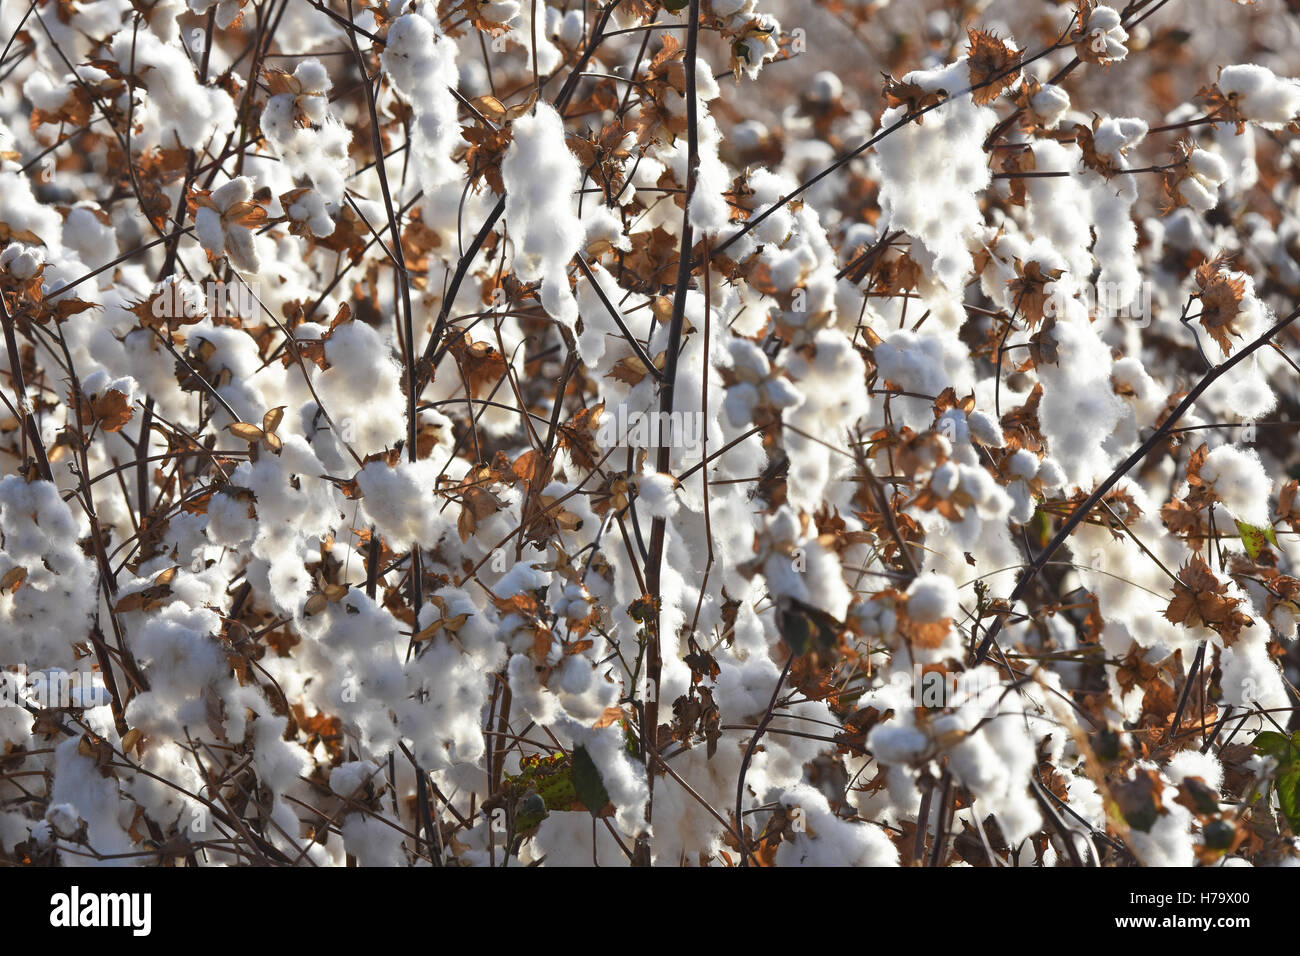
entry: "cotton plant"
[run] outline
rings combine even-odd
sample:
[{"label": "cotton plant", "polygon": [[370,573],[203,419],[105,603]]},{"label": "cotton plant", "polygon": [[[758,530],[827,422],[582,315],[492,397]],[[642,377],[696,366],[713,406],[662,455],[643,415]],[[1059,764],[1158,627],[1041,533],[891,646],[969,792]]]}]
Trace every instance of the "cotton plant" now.
[{"label": "cotton plant", "polygon": [[[835,4],[830,11],[894,52],[812,45],[783,9],[754,0],[569,8],[557,3],[290,5],[269,22],[240,0],[165,2],[147,12],[116,3],[39,7],[0,87],[0,697],[0,860],[28,864],[931,866],[1293,865],[1299,857],[1288,734],[1296,701],[1300,507],[1285,416],[1295,400],[1297,82],[1293,55],[1259,45],[1283,13],[1217,3],[1172,56],[1170,11],[1094,3]],[[2,7],[0,33],[18,31],[23,11]]]}]

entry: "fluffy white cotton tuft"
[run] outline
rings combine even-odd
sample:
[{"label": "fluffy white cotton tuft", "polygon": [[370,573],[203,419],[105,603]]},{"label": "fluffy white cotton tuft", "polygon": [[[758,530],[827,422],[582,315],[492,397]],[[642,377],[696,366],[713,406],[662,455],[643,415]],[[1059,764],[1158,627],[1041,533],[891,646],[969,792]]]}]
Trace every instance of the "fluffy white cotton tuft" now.
[{"label": "fluffy white cotton tuft", "polygon": [[506,191],[505,216],[515,250],[515,268],[521,280],[542,282],[542,303],[550,315],[572,329],[577,318],[577,304],[569,285],[567,268],[585,233],[577,213],[575,193],[579,187],[580,173],[579,163],[566,144],[563,123],[553,106],[538,102],[533,113],[515,120],[512,140],[502,164],[502,178]]}]

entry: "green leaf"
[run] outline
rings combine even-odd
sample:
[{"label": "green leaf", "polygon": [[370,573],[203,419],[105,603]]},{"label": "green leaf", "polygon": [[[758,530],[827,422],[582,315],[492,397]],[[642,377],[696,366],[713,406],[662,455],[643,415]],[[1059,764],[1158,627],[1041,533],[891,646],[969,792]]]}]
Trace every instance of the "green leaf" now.
[{"label": "green leaf", "polygon": [[664,0],[663,7],[670,12],[677,12],[684,9],[689,6],[689,0]]},{"label": "green leaf", "polygon": [[526,834],[537,826],[550,815],[543,798],[535,792],[530,791],[521,799],[516,807],[514,823],[516,832],[522,834]]},{"label": "green leaf", "polygon": [[610,800],[598,769],[586,749],[578,745],[572,752],[572,765],[571,780],[577,797],[594,817],[599,816]]},{"label": "green leaf", "polygon": [[1278,774],[1275,783],[1278,795],[1279,805],[1289,824],[1293,833],[1300,834],[1300,765],[1292,763],[1286,771]]},{"label": "green leaf", "polygon": [[1040,508],[1037,508],[1031,520],[1031,526],[1036,534],[1039,549],[1044,548],[1049,543],[1051,535],[1051,520],[1049,515]]},{"label": "green leaf", "polygon": [[1253,749],[1259,754],[1271,757],[1277,762],[1277,770],[1274,782],[1280,807],[1294,833],[1300,834],[1300,730],[1288,738],[1284,734],[1272,731],[1263,731],[1252,742]]},{"label": "green leaf", "polygon": [[1277,541],[1274,529],[1270,526],[1256,526],[1239,521],[1235,521],[1245,551],[1252,561],[1257,559],[1266,542],[1277,547]]},{"label": "green leaf", "polygon": [[1282,766],[1290,763],[1292,742],[1283,734],[1273,731],[1265,731],[1258,734],[1252,744],[1253,749],[1259,754],[1274,757],[1278,762]]},{"label": "green leaf", "polygon": [[541,798],[546,810],[569,810],[576,797],[572,777],[572,768],[567,755],[558,753],[544,756],[539,755],[526,758],[521,762],[520,772],[514,776],[506,774],[506,781],[510,788],[519,794],[534,793]]}]

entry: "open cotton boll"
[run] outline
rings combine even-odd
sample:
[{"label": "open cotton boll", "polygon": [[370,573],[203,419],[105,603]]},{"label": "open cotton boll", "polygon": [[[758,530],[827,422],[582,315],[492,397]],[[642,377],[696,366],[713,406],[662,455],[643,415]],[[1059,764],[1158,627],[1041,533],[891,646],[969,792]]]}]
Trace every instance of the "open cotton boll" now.
[{"label": "open cotton boll", "polygon": [[[0,254],[0,269],[3,269],[16,279],[21,280],[31,279],[46,261],[45,252],[38,246],[30,246],[17,242],[12,242]],[[3,221],[10,221],[6,217]],[[0,214],[4,209],[0,208]]]},{"label": "open cotton boll", "polygon": [[415,462],[403,461],[392,467],[381,461],[367,463],[357,475],[358,487],[362,493],[365,512],[380,533],[393,544],[405,549],[416,543],[423,547],[434,548],[451,523],[442,517],[435,505],[433,494],[440,468],[434,459],[422,459]]},{"label": "open cotton boll", "polygon": [[867,748],[880,763],[891,766],[904,766],[911,763],[921,756],[929,748],[930,742],[926,735],[916,728],[893,721],[889,721],[875,726],[868,735]]},{"label": "open cotton boll", "polygon": [[1139,144],[1145,137],[1149,128],[1147,123],[1139,118],[1127,117],[1128,118],[1115,117],[1102,120],[1094,132],[1094,147],[1098,154],[1110,157],[1114,162],[1122,159],[1127,150]]},{"label": "open cotton boll", "polygon": [[970,436],[973,440],[990,447],[997,448],[1005,447],[1005,440],[1001,426],[993,416],[984,411],[974,410],[967,417],[967,424]]},{"label": "open cotton boll", "polygon": [[288,81],[289,91],[276,94],[269,99],[261,117],[261,130],[295,178],[307,177],[326,203],[340,203],[350,166],[347,150],[351,140],[351,131],[332,117],[327,96],[331,85],[324,67],[316,60],[306,60],[299,64]]},{"label": "open cotton boll", "polygon": [[215,24],[217,28],[224,31],[229,28],[242,11],[244,6],[244,0],[188,0],[188,5],[191,11],[198,15],[206,14],[211,8],[216,7]]},{"label": "open cotton boll", "polygon": [[289,218],[299,222],[304,222],[314,236],[323,237],[331,235],[335,228],[335,222],[327,210],[323,196],[316,191],[306,190],[285,211]]},{"label": "open cotton boll", "polygon": [[548,103],[538,102],[532,114],[518,118],[513,124],[513,138],[502,162],[501,175],[506,191],[505,216],[515,250],[514,266],[520,280],[542,282],[542,304],[549,314],[572,330],[578,315],[577,304],[568,283],[567,264],[579,247],[585,230],[576,212],[575,193],[580,185],[581,170],[576,158],[566,145],[564,125],[558,113]]},{"label": "open cotton boll", "polygon": [[882,828],[872,823],[846,821],[832,811],[825,796],[817,790],[805,784],[798,784],[785,790],[779,799],[784,806],[798,808],[804,825],[796,830],[793,840],[783,841],[777,853],[776,866],[832,866],[894,867],[899,863],[898,850]]},{"label": "open cotton boll", "polygon": [[[692,227],[710,235],[716,235],[730,224],[731,208],[724,194],[730,189],[733,177],[719,157],[718,152],[722,137],[716,122],[701,102],[697,111],[698,161],[694,191],[692,195],[689,216]],[[681,168],[677,179],[684,183],[687,154],[685,139],[679,139],[676,145],[681,161],[673,164]]]},{"label": "open cotton boll", "polygon": [[116,233],[111,225],[103,220],[108,218],[96,203],[82,202],[68,211],[62,234],[65,247],[76,252],[87,266],[96,268],[104,266],[118,255],[119,251]]},{"label": "open cotton boll", "polygon": [[199,151],[211,140],[233,130],[236,114],[234,103],[227,92],[215,84],[200,85],[193,63],[181,46],[165,43],[149,30],[128,30],[117,32],[109,51],[123,73],[137,76],[136,96],[141,86],[146,90],[145,111],[155,122],[159,141],[164,148],[174,148],[178,145]]},{"label": "open cotton boll", "polygon": [[1083,25],[1083,39],[1079,41],[1077,48],[1082,58],[1090,62],[1105,64],[1121,61],[1126,57],[1128,51],[1125,44],[1129,41],[1129,35],[1122,25],[1122,17],[1113,7],[1101,5],[1093,9]]},{"label": "open cotton boll", "polygon": [[22,660],[37,664],[72,664],[72,643],[87,632],[88,621],[98,605],[95,566],[76,543],[89,531],[83,514],[71,510],[53,483],[42,481],[28,482],[16,474],[0,479],[0,566],[0,577],[20,567],[25,573],[21,587],[0,590],[0,634],[4,634],[0,667]]},{"label": "open cotton boll", "polygon": [[1039,468],[1039,461],[1036,455],[1026,449],[1020,449],[1013,454],[1006,464],[1006,468],[1009,473],[1019,478],[1028,480],[1034,478]]},{"label": "open cotton boll", "polygon": [[1208,211],[1218,203],[1218,187],[1228,179],[1228,166],[1220,155],[1196,148],[1191,154],[1189,160],[1191,174],[1179,183],[1179,194],[1194,208],[1201,211]]},{"label": "open cotton boll", "polygon": [[[950,382],[944,341],[939,336],[921,335],[906,328],[892,333],[874,349],[874,356],[880,377],[896,384],[906,391],[924,395],[937,395]],[[903,399],[894,402],[895,411],[902,407],[905,415],[915,407],[921,415],[920,406]],[[923,410],[927,425],[933,419],[927,402]]]},{"label": "open cotton boll", "polygon": [[1112,466],[1112,458],[1104,444],[1114,430],[1125,407],[1111,387],[1109,376],[1112,361],[1109,349],[1088,322],[1061,318],[1051,333],[1056,342],[1060,362],[1038,366],[1038,374],[1044,388],[1040,411],[1041,426],[1056,459],[1070,481],[1081,486],[1088,486],[1108,474]]},{"label": "open cotton boll", "polygon": [[1300,82],[1289,78],[1280,78],[1266,67],[1254,64],[1240,64],[1224,67],[1220,72],[1217,85],[1245,119],[1257,122],[1264,129],[1282,129],[1300,113]]},{"label": "open cotton boll", "polygon": [[[1257,638],[1253,632],[1264,632],[1264,628],[1257,625],[1244,633],[1249,636],[1222,650],[1221,659],[1222,676],[1220,682],[1224,701],[1236,708],[1257,711],[1261,708],[1285,708],[1289,706],[1287,691],[1276,663],[1269,657],[1266,639]],[[1262,717],[1252,717],[1246,727],[1261,730],[1270,726]]]},{"label": "open cotton boll", "polygon": [[1046,129],[1054,129],[1070,108],[1070,99],[1068,94],[1062,87],[1051,84],[1045,84],[1029,100],[1031,110]]},{"label": "open cotton boll", "polygon": [[[48,797],[49,805],[56,808],[50,828],[60,832],[66,827],[79,828],[82,820],[86,825],[86,842],[100,854],[111,856],[115,854],[129,855],[132,851],[132,841],[119,818],[118,782],[114,777],[102,775],[96,761],[78,752],[80,737],[73,735],[57,744],[52,774],[53,782]],[[88,865],[94,862],[86,857],[68,854],[63,857],[65,865]],[[122,865],[123,859],[111,860],[107,864]]]},{"label": "open cotton boll", "polygon": [[922,622],[932,622],[957,617],[959,596],[956,586],[952,579],[946,575],[935,573],[919,576],[908,589],[907,613],[909,617]]},{"label": "open cotton boll", "polygon": [[400,16],[390,25],[380,63],[393,85],[411,107],[413,118],[410,147],[415,183],[429,195],[438,187],[462,176],[463,172],[450,156],[462,144],[457,103],[453,94],[459,82],[456,44],[444,35],[432,4],[422,2],[416,12]]},{"label": "open cotton boll", "polygon": [[353,321],[337,326],[325,342],[325,355],[331,366],[320,374],[317,387],[322,395],[329,395],[333,407],[345,410],[337,420],[344,438],[358,455],[363,456],[391,448],[406,435],[406,402],[401,387],[401,368],[392,356],[389,344],[376,330],[360,321]]},{"label": "open cotton boll", "polygon": [[260,258],[257,252],[254,231],[245,223],[244,214],[253,194],[252,180],[245,176],[238,176],[213,191],[204,203],[199,206],[195,216],[195,230],[205,250],[214,257],[228,256],[232,264],[246,273],[255,274],[260,270]]},{"label": "open cotton boll", "polygon": [[1271,526],[1269,511],[1269,496],[1272,490],[1272,484],[1257,453],[1234,445],[1223,445],[1208,453],[1200,472],[1202,480],[1212,485],[1216,494],[1223,499],[1223,504],[1236,518],[1252,525]]},{"label": "open cotton boll", "polygon": [[1196,750],[1184,750],[1175,755],[1164,768],[1165,775],[1176,785],[1180,785],[1188,777],[1199,777],[1210,789],[1217,790],[1221,787],[1223,779],[1223,767],[1216,755],[1212,753],[1202,753]]},{"label": "open cotton boll", "polygon": [[365,867],[392,867],[405,865],[407,861],[402,849],[403,834],[400,829],[392,827],[389,822],[361,813],[350,813],[343,822],[341,832],[347,852],[356,857],[358,865]]},{"label": "open cotton boll", "polygon": [[670,475],[656,472],[644,471],[636,478],[638,510],[644,509],[653,518],[670,518],[677,513],[680,507],[680,501],[677,494],[677,481]]},{"label": "open cotton boll", "polygon": [[[991,174],[981,145],[998,118],[992,109],[976,105],[970,96],[956,97],[926,115],[924,123],[908,123],[876,145],[881,176],[880,197],[882,221],[915,237],[909,254],[930,274],[949,289],[960,290],[974,266],[968,246],[984,225],[977,194],[989,184]],[[926,90],[961,90],[970,86],[970,74],[965,58],[940,69],[908,73],[901,82],[913,83]],[[879,122],[882,129],[891,126],[907,112],[902,105],[886,111]]]}]

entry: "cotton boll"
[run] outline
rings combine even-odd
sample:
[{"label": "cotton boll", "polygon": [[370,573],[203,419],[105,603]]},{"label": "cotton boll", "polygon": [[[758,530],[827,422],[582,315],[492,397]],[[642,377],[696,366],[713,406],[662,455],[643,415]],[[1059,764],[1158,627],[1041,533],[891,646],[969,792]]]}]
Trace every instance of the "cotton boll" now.
[{"label": "cotton boll", "polygon": [[732,211],[724,195],[730,188],[733,177],[717,154],[722,141],[722,136],[715,119],[702,107],[697,112],[698,131],[697,135],[698,145],[695,190],[691,196],[690,215],[691,226],[710,235],[717,235],[729,226]]},{"label": "cotton boll", "polygon": [[[612,355],[622,356],[627,350],[618,346],[617,341],[621,336],[621,332],[591,282],[583,280],[578,287],[578,301],[584,330],[577,337],[578,351],[585,363],[594,368],[613,364]],[[592,273],[608,301],[612,304],[619,296],[618,287],[608,272],[598,263],[593,263],[591,267]],[[606,358],[606,352],[611,352],[611,359]],[[626,320],[620,311],[620,318]]]},{"label": "cotton boll", "polygon": [[331,366],[319,375],[318,388],[321,394],[330,396],[333,404],[344,411],[337,422],[356,453],[363,456],[382,451],[394,445],[406,435],[406,401],[401,390],[401,368],[393,358],[389,344],[372,328],[358,320],[335,327],[325,345],[325,355]]},{"label": "cotton boll", "polygon": [[515,120],[512,140],[500,169],[506,192],[506,218],[515,247],[515,268],[522,281],[542,281],[542,303],[550,315],[572,329],[577,319],[577,306],[568,283],[567,266],[582,241],[584,229],[576,213],[575,191],[579,188],[580,170],[576,159],[567,147],[562,119],[551,105],[538,102],[533,113]]},{"label": "cotton boll", "polygon": [[[83,820],[86,826],[86,840],[98,853],[107,855],[132,853],[132,842],[119,818],[119,797],[117,781],[111,776],[106,777],[101,774],[95,761],[78,753],[79,737],[72,736],[57,744],[52,775],[53,783],[48,796],[49,805],[58,808],[50,825],[51,836],[57,834],[61,828],[78,829]],[[68,854],[63,857],[65,865],[86,865],[86,857]]]},{"label": "cotton boll", "polygon": [[959,409],[949,409],[942,414],[935,423],[935,430],[947,440],[950,445],[962,447],[969,442],[971,437],[970,430],[966,417]]},{"label": "cotton boll", "polygon": [[1173,789],[1166,789],[1169,798],[1163,801],[1164,812],[1158,815],[1155,821],[1147,832],[1133,827],[1129,834],[1138,857],[1143,865],[1153,867],[1191,867],[1195,860],[1195,852],[1190,832],[1193,819],[1191,812],[1181,805],[1173,802]]},{"label": "cotton boll", "polygon": [[1094,147],[1098,153],[1116,162],[1121,161],[1128,150],[1136,146],[1144,139],[1149,127],[1146,122],[1138,118],[1116,118],[1103,119],[1094,132]]},{"label": "cotton boll", "polygon": [[415,12],[400,16],[391,23],[380,59],[383,67],[396,89],[410,104],[414,120],[411,131],[411,154],[416,181],[427,194],[463,175],[450,156],[462,143],[458,118],[458,105],[452,93],[458,84],[456,44],[444,35],[431,4],[424,4]]},{"label": "cotton boll", "polygon": [[507,668],[507,675],[517,705],[533,720],[542,725],[549,725],[555,722],[563,712],[563,708],[554,694],[538,680],[535,670],[535,666],[529,658],[522,654],[516,654],[510,658]]},{"label": "cotton boll", "polygon": [[898,851],[883,829],[871,823],[847,822],[832,812],[823,794],[805,784],[787,789],[780,802],[798,808],[804,826],[796,831],[792,841],[782,843],[777,854],[776,866],[852,866],[885,867],[898,866],[899,860]]},{"label": "cotton boll", "polygon": [[785,409],[782,418],[796,428],[786,437],[786,449],[790,459],[788,492],[791,503],[809,505],[821,499],[828,482],[845,468],[844,458],[830,455],[823,442],[809,436],[841,436],[868,411],[869,403],[865,388],[845,388],[845,382],[864,382],[866,372],[862,357],[852,348],[850,339],[838,330],[823,329],[814,336],[811,349],[789,357],[786,371],[802,393],[802,402]]},{"label": "cotton boll", "polygon": [[16,474],[0,478],[0,539],[5,543],[0,552],[0,576],[23,572],[22,586],[0,589],[0,632],[5,635],[8,659],[0,659],[0,666],[23,660],[37,665],[72,664],[72,643],[87,632],[90,618],[98,606],[97,577],[93,561],[84,554],[77,541],[88,532],[84,517],[73,512],[52,483],[41,481],[28,482]]},{"label": "cotton boll", "polygon": [[499,23],[507,23],[516,17],[520,10],[520,4],[514,0],[489,0],[483,7],[482,13],[486,18]]},{"label": "cotton boll", "polygon": [[958,593],[953,580],[945,575],[931,573],[917,578],[909,588],[907,607],[909,617],[922,622],[932,622],[957,616],[958,610]]},{"label": "cotton boll", "polygon": [[1218,88],[1227,96],[1244,118],[1257,122],[1265,129],[1280,129],[1292,121],[1300,111],[1300,84],[1296,80],[1280,78],[1265,67],[1253,64],[1241,64],[1224,67],[1219,73]]},{"label": "cotton boll", "polygon": [[74,836],[81,822],[73,805],[65,803],[51,805],[46,812],[45,819],[55,834],[66,839]]},{"label": "cotton boll", "polygon": [[[936,395],[951,382],[948,356],[943,339],[939,336],[923,335],[907,330],[892,332],[874,351],[875,362],[881,378],[897,384],[904,390],[927,395]],[[907,399],[894,401],[894,410],[912,408]],[[926,402],[925,413],[929,423],[934,420]]]},{"label": "cotton boll", "polygon": [[1126,42],[1130,39],[1127,31],[1123,28],[1121,15],[1112,7],[1101,5],[1094,8],[1083,26],[1084,37],[1079,46],[1087,49],[1085,54],[1081,49],[1081,54],[1091,61],[1106,64],[1123,60],[1127,54]]},{"label": "cotton boll", "polygon": [[208,716],[200,693],[207,687],[214,687],[226,677],[225,657],[212,635],[220,629],[220,619],[210,611],[193,609],[176,602],[136,623],[131,621],[133,636],[132,650],[150,682],[150,690],[134,697],[126,709],[129,723],[145,732],[168,736],[182,735],[181,729],[185,724],[203,726]]},{"label": "cotton boll", "polygon": [[[525,865],[538,865],[540,860],[545,867],[591,867],[594,861],[603,868],[628,866],[628,860],[615,835],[602,825],[597,827],[594,837],[589,814],[576,812],[560,812],[550,814],[541,824],[536,835],[526,841],[520,851],[519,860]],[[481,866],[489,865],[489,854],[483,851]],[[656,838],[652,848],[658,851],[663,841]],[[620,836],[623,846],[627,847],[626,836]],[[656,789],[656,801],[661,800],[660,791]],[[498,846],[496,860],[500,861],[500,850]],[[497,818],[499,827],[502,816],[499,812]]]},{"label": "cotton boll", "polygon": [[[215,23],[218,29],[227,30],[244,8],[241,0],[188,0],[188,7],[196,14],[201,15],[208,12],[215,7]],[[155,25],[151,21],[151,26]]]},{"label": "cotton boll", "polygon": [[[331,85],[327,73],[318,60],[310,59],[301,62],[295,70],[290,81],[296,89],[274,95],[268,101],[261,118],[260,128],[295,178],[309,178],[323,203],[337,205],[341,200],[346,178],[351,169],[347,153],[352,133],[331,116],[327,95]],[[317,230],[316,235],[329,234]]]},{"label": "cotton boll", "polygon": [[343,797],[355,797],[379,771],[378,765],[368,760],[345,762],[332,770],[329,777],[330,790]]},{"label": "cotton boll", "polygon": [[440,467],[433,459],[422,459],[416,462],[403,461],[392,467],[383,462],[370,462],[356,475],[366,514],[379,532],[394,545],[406,549],[414,544],[433,549],[452,523],[440,514],[433,495]]},{"label": "cotton boll", "polygon": [[1221,157],[1216,154],[1198,149],[1192,152],[1189,157],[1190,175],[1179,183],[1179,194],[1194,208],[1201,211],[1207,211],[1215,206],[1218,200],[1218,187],[1229,178],[1227,165]]},{"label": "cotton boll", "polygon": [[484,756],[485,745],[477,715],[487,703],[489,685],[485,670],[474,657],[465,653],[450,637],[436,637],[406,667],[406,692],[404,701],[397,709],[397,727],[402,736],[413,740],[415,757],[421,765],[435,771],[447,769],[459,763],[475,764]]},{"label": "cotton boll", "polygon": [[228,256],[232,264],[251,275],[260,271],[260,258],[257,252],[255,238],[251,228],[242,224],[240,211],[253,197],[253,183],[247,176],[238,176],[213,191],[205,204],[200,206],[195,217],[196,232],[203,246],[213,257]]},{"label": "cotton boll", "polygon": [[201,243],[206,250],[218,256],[224,252],[225,237],[220,214],[217,210],[205,207],[201,207],[195,214],[195,232]]},{"label": "cotton boll", "polygon": [[1068,94],[1062,87],[1050,84],[1045,84],[1029,100],[1031,109],[1046,129],[1054,129],[1071,106]]},{"label": "cotton boll", "polygon": [[1070,481],[1081,486],[1088,486],[1108,474],[1112,466],[1111,457],[1106,451],[1105,443],[1119,421],[1123,405],[1111,387],[1109,379],[1111,360],[1109,350],[1099,338],[1091,325],[1072,320],[1058,321],[1052,333],[1057,343],[1059,364],[1041,365],[1038,370],[1043,386],[1043,397],[1040,408],[1041,426],[1054,456]]},{"label": "cotton boll", "polygon": [[[1223,650],[1221,659],[1222,675],[1220,685],[1223,689],[1224,701],[1236,708],[1247,710],[1289,706],[1287,693],[1276,665],[1268,656],[1265,644],[1261,641],[1239,640],[1236,644]],[[1261,730],[1269,725],[1259,717],[1250,720],[1247,724]]]},{"label": "cotton boll", "polygon": [[919,758],[929,748],[929,740],[922,732],[913,727],[895,723],[891,721],[877,725],[868,735],[867,748],[883,765],[907,765]]},{"label": "cotton boll", "polygon": [[1258,526],[1271,526],[1268,500],[1272,490],[1272,484],[1257,453],[1253,450],[1243,449],[1233,445],[1224,445],[1209,452],[1201,469],[1201,478],[1213,487],[1216,494],[1223,499],[1224,506],[1235,516],[1246,523]]},{"label": "cotton boll", "polygon": [[970,434],[973,439],[981,444],[995,448],[1000,448],[1004,446],[1005,442],[1001,426],[995,418],[986,412],[974,410],[967,417],[967,422]]},{"label": "cotton boll", "polygon": [[628,751],[620,729],[616,726],[594,730],[574,728],[574,745],[585,747],[616,810],[615,822],[624,833],[636,833],[644,827],[645,805],[649,795],[644,768],[632,758]]},{"label": "cotton boll", "polygon": [[297,201],[289,205],[285,212],[290,218],[300,222],[304,222],[313,235],[320,237],[331,235],[335,228],[335,224],[325,205],[325,201],[319,193],[307,191],[301,194]]},{"label": "cotton boll", "polygon": [[1186,778],[1193,777],[1200,778],[1211,790],[1217,790],[1222,786],[1223,776],[1223,768],[1218,758],[1212,753],[1201,753],[1196,750],[1183,750],[1170,759],[1164,769],[1165,775],[1176,785],[1181,785]]},{"label": "cotton boll", "polygon": [[642,472],[636,479],[638,510],[644,508],[652,518],[669,519],[679,511],[680,504],[677,494],[677,481],[670,475],[652,472]]},{"label": "cotton boll", "polygon": [[[990,173],[980,145],[998,120],[993,109],[976,105],[971,97],[956,97],[926,115],[924,123],[909,123],[877,144],[881,175],[880,202],[882,214],[891,229],[902,229],[914,238],[910,256],[949,290],[960,290],[974,265],[968,246],[984,223],[976,196],[990,182]],[[962,90],[971,84],[965,59],[938,70],[908,73],[902,82],[915,83],[925,89]],[[887,128],[902,118],[905,108],[896,106],[881,117],[880,127]]]},{"label": "cotton boll", "polygon": [[107,215],[95,204],[82,201],[69,211],[63,229],[63,241],[65,246],[75,251],[89,267],[98,268],[116,258],[119,252],[117,237],[111,225],[99,218]]},{"label": "cotton boll", "polygon": [[1038,471],[1039,461],[1036,455],[1026,449],[1020,449],[1011,456],[1006,465],[1007,472],[1022,479],[1032,479]]},{"label": "cotton boll", "polygon": [[112,39],[110,53],[124,74],[130,73],[139,78],[137,89],[142,85],[148,94],[144,113],[154,122],[158,140],[164,148],[174,148],[178,145],[195,150],[202,150],[209,142],[233,131],[236,116],[235,106],[229,94],[216,84],[200,85],[189,56],[178,45],[168,44],[148,30],[121,30]]},{"label": "cotton boll", "polygon": [[[302,776],[311,771],[312,759],[300,748],[282,739],[289,717],[273,714],[268,712],[259,715],[252,723],[252,751],[259,782],[271,792],[278,795],[284,793]],[[288,833],[296,835],[296,824]]]},{"label": "cotton boll", "polygon": [[356,857],[358,865],[365,867],[392,867],[406,865],[407,861],[402,848],[403,832],[385,821],[362,813],[350,813],[344,821],[341,828],[344,844],[349,854]]},{"label": "cotton boll", "polygon": [[813,102],[825,104],[839,100],[843,93],[843,85],[840,79],[835,73],[828,70],[824,70],[814,74],[810,81],[807,92],[808,98]]},{"label": "cotton boll", "polygon": [[15,242],[8,245],[0,254],[0,267],[16,279],[21,280],[28,280],[34,277],[46,260],[44,251],[38,247]]},{"label": "cotton boll", "polygon": [[[1044,822],[1037,803],[1029,793],[1027,788],[1020,788],[1010,792],[997,801],[994,813],[1005,840],[1012,846],[1026,839],[1041,828]],[[1023,856],[1020,865],[1029,865]],[[1020,851],[1024,854],[1027,846]],[[1028,855],[1032,860],[1032,851]]]},{"label": "cotton boll", "polygon": [[1006,515],[1010,505],[1007,493],[985,469],[959,465],[960,478],[959,485],[960,490],[970,497],[974,504],[976,513],[980,518],[996,520]]}]

